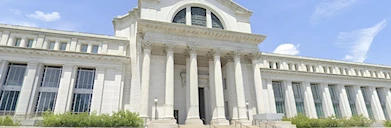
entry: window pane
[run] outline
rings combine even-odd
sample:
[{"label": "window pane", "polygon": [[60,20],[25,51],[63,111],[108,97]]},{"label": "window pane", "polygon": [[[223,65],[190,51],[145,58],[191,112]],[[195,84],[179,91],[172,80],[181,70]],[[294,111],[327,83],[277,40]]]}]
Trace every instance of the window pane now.
[{"label": "window pane", "polygon": [[320,118],[324,118],[324,114],[322,104],[322,99],[320,93],[321,93],[319,89],[320,88],[318,84],[311,84],[311,89],[313,96],[316,109],[316,111],[319,119]]},{"label": "window pane", "polygon": [[19,93],[19,91],[2,91],[2,93],[0,101],[0,111],[4,112],[4,114],[13,114],[14,110],[15,112],[16,104],[18,99]]},{"label": "window pane", "polygon": [[21,40],[21,38],[16,38],[14,45],[15,46],[20,46]]},{"label": "window pane", "polygon": [[90,112],[91,102],[91,100],[92,94],[81,94],[75,93],[73,99],[72,112],[75,113]]},{"label": "window pane", "polygon": [[191,13],[192,25],[201,26],[207,27],[206,26],[206,9],[205,9],[198,7],[192,7],[191,9]]},{"label": "window pane", "polygon": [[275,97],[275,101],[277,113],[284,113],[285,115],[285,108],[284,93],[284,89],[280,81],[274,81],[272,82],[274,95]]},{"label": "window pane", "polygon": [[298,113],[305,114],[304,104],[304,100],[303,98],[301,86],[299,82],[292,82],[292,86],[294,94],[295,99],[296,107]]},{"label": "window pane", "polygon": [[27,46],[25,47],[31,48],[33,44],[33,41],[35,40],[29,39],[27,43]]},{"label": "window pane", "polygon": [[65,51],[66,49],[67,43],[61,43],[60,50]]},{"label": "window pane", "polygon": [[49,44],[49,48],[50,50],[54,50],[55,44],[55,42],[50,42]]},{"label": "window pane", "polygon": [[211,13],[212,24],[212,28],[217,28],[224,29],[223,25],[222,24],[219,19],[215,14]]},{"label": "window pane", "polygon": [[59,87],[61,77],[61,73],[62,69],[63,68],[59,67],[45,66],[44,69],[43,79],[41,85],[41,87]]},{"label": "window pane", "polygon": [[53,111],[54,109],[54,107],[56,99],[57,93],[53,92],[41,92],[40,91],[39,96],[37,100],[37,106],[35,110],[36,112],[40,112],[41,113],[45,111],[49,111],[47,110]]},{"label": "window pane", "polygon": [[94,77],[95,73],[95,69],[91,69],[79,68],[78,71],[78,75],[75,88],[82,89],[93,89],[94,80],[95,76]]},{"label": "window pane", "polygon": [[10,63],[8,67],[8,70],[5,83],[4,85],[7,86],[22,86],[24,78],[26,67],[26,65],[24,64],[16,64]]},{"label": "window pane", "polygon": [[82,45],[81,48],[81,52],[87,52],[88,46],[89,45]]},{"label": "window pane", "polygon": [[186,24],[186,9],[187,8],[183,9],[177,13],[173,20],[173,23]]},{"label": "window pane", "polygon": [[92,53],[98,53],[99,46],[97,45],[93,45],[92,48]]}]

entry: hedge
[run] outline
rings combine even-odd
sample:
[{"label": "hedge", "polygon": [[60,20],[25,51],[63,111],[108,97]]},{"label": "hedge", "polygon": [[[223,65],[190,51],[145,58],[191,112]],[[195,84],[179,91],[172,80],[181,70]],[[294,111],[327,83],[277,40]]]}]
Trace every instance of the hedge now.
[{"label": "hedge", "polygon": [[391,127],[391,121],[387,120],[388,121],[385,121],[383,125],[386,127]]},{"label": "hedge", "polygon": [[104,114],[98,115],[94,112],[90,113],[92,114],[86,113],[73,114],[69,112],[68,112],[61,114],[55,114],[51,112],[45,112],[43,115],[43,120],[41,125],[45,126],[46,127],[142,127],[143,125],[143,120],[137,116],[139,116],[139,115],[135,113],[133,113],[129,111],[117,111],[119,112],[114,112],[110,115],[108,114]]},{"label": "hedge", "polygon": [[302,114],[298,114],[296,117],[290,118],[285,118],[282,120],[287,121],[291,121],[293,125],[294,124],[295,124],[297,128],[310,128],[317,127],[321,128],[328,127],[368,127],[373,124],[373,121],[361,115],[355,115],[350,118],[341,118],[331,117],[319,119],[315,119],[309,118]]},{"label": "hedge", "polygon": [[0,126],[19,126],[20,125],[19,121],[14,121],[11,117],[7,116],[3,118],[0,118]]}]

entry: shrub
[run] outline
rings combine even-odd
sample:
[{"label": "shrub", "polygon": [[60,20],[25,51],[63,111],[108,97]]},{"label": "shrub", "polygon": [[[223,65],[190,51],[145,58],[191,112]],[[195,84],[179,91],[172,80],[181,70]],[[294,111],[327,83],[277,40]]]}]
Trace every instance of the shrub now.
[{"label": "shrub", "polygon": [[54,114],[51,112],[45,112],[43,116],[43,120],[42,125],[46,127],[141,127],[143,124],[143,120],[137,116],[139,116],[138,114],[127,111],[119,111],[111,114],[112,115],[104,114],[98,115],[94,112],[93,111],[90,115],[89,113],[85,113],[73,114],[69,112],[61,114]]},{"label": "shrub", "polygon": [[19,121],[14,121],[11,117],[7,116],[3,118],[0,118],[0,126],[19,126],[20,125]]},{"label": "shrub", "polygon": [[[366,127],[370,126],[373,122],[373,121],[361,115],[360,116],[356,115],[351,117],[352,118],[342,118],[340,119],[333,116],[331,117],[319,119],[313,119],[309,118],[302,114],[298,114],[296,117],[290,118],[284,118],[283,120],[291,121],[291,122],[297,126],[297,128],[302,128],[325,127]],[[391,125],[391,122],[388,123]]]},{"label": "shrub", "polygon": [[391,127],[391,121],[387,120],[388,121],[385,121],[383,125],[386,127]]}]

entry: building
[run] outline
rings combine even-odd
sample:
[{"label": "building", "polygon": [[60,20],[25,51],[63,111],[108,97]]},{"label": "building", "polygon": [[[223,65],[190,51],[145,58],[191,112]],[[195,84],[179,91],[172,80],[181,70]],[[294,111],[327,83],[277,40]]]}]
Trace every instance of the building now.
[{"label": "building", "polygon": [[44,110],[51,110],[58,114],[68,111],[75,113],[95,111],[99,114],[122,110],[137,112],[147,121],[162,120],[170,123],[189,124],[209,124],[228,125],[230,120],[251,121],[254,114],[273,113],[283,113],[289,118],[301,113],[313,118],[321,118],[330,116],[347,117],[358,114],[377,120],[389,120],[391,113],[391,98],[390,83],[391,67],[378,65],[266,53],[259,52],[258,46],[267,36],[252,33],[249,21],[252,12],[230,0],[139,0],[138,7],[113,20],[115,36],[111,36],[0,24],[0,81],[1,85],[0,114],[18,117],[33,118],[39,116]]}]

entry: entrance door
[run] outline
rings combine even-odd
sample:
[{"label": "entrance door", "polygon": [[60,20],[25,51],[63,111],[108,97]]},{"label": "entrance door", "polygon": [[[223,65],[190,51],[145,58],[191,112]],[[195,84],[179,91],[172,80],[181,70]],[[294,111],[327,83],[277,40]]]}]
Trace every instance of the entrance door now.
[{"label": "entrance door", "polygon": [[205,113],[205,101],[204,88],[198,88],[199,100],[199,110],[200,118],[203,122],[205,125],[205,118],[206,120]]}]

